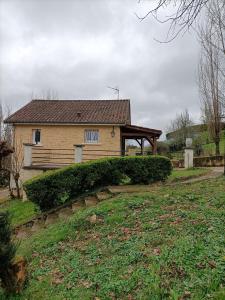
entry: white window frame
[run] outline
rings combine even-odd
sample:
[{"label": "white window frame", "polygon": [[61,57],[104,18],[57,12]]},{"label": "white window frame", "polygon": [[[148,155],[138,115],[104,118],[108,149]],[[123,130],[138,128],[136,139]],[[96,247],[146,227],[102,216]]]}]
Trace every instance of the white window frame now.
[{"label": "white window frame", "polygon": [[[32,143],[35,145],[41,145],[41,130],[37,128],[36,129],[32,129]],[[40,141],[37,143],[36,144],[35,137],[36,131],[40,131]]]},{"label": "white window frame", "polygon": [[[99,144],[100,137],[99,130],[97,129],[85,129],[84,134],[84,140],[85,144]],[[97,135],[97,140],[95,137],[96,133]]]}]

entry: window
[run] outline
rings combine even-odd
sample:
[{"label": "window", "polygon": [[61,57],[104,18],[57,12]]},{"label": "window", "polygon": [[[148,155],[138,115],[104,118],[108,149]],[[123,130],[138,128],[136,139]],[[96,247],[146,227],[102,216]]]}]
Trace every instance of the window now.
[{"label": "window", "polygon": [[97,144],[99,141],[99,131],[97,130],[85,130],[85,143]]},{"label": "window", "polygon": [[37,144],[35,145],[41,144],[41,130],[39,129],[34,129],[32,133],[33,139],[33,144]]}]

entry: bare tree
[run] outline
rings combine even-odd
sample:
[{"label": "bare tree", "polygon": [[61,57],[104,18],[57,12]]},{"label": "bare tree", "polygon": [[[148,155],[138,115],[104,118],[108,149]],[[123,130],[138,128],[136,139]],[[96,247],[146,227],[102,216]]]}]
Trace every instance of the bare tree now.
[{"label": "bare tree", "polygon": [[[142,21],[149,16],[153,16],[158,22],[163,23],[169,23],[169,29],[167,34],[167,38],[165,42],[168,42],[174,39],[178,36],[180,32],[184,31],[190,28],[197,19],[201,11],[205,7],[209,4],[211,0],[178,0],[180,1],[174,0],[158,0],[153,2],[154,4],[153,8],[149,9],[145,15],[141,16],[136,14],[138,18]],[[162,20],[159,16],[160,11],[168,6],[172,6],[175,11]],[[143,1],[139,0],[139,4]]]},{"label": "bare tree", "polygon": [[[207,24],[201,27],[199,37],[200,35],[201,49],[201,56],[199,66],[199,87],[201,98],[201,104],[203,113],[203,117],[206,122],[208,127],[208,131],[210,136],[214,142],[216,147],[216,155],[220,155],[220,150],[219,146],[220,142],[221,129],[222,107],[224,103],[224,88],[225,84],[224,69],[224,58],[223,51],[221,51],[221,40],[219,39],[220,31],[215,24],[214,18],[211,16],[208,20]],[[216,0],[214,3],[218,2]]]},{"label": "bare tree", "polygon": [[58,92],[56,90],[52,89],[48,88],[50,89],[44,90],[40,93],[36,94],[33,93],[35,92],[32,92],[31,97],[31,99],[35,99],[52,100],[57,100],[59,99],[58,94]]},{"label": "bare tree", "polygon": [[192,137],[192,127],[190,126],[194,125],[194,122],[193,122],[187,109],[186,109],[181,113],[176,115],[175,119],[171,121],[170,127],[169,127],[168,131],[172,133],[173,141],[174,147],[175,145],[176,150],[180,150],[181,149],[185,146],[186,138],[191,137]]},{"label": "bare tree", "polygon": [[[11,159],[10,170],[11,175],[15,183],[16,194],[16,198],[20,199],[21,198],[22,198],[21,190],[21,186],[20,181],[21,170],[23,167],[24,160],[23,149],[23,144],[21,140],[19,142],[15,142],[14,145],[14,151],[11,155]],[[11,184],[10,188],[10,192],[12,197],[15,197],[14,192],[14,188]],[[12,185],[12,180],[11,183]]]},{"label": "bare tree", "polygon": [[6,105],[3,106],[1,100],[0,103],[0,140],[8,141],[6,142],[10,145],[12,141],[12,128],[10,124],[5,124],[3,120],[10,116],[11,112],[11,110],[10,106],[6,104]]},{"label": "bare tree", "polygon": [[3,112],[2,102],[0,100],[0,140],[2,140],[3,134],[3,123],[4,119]]},{"label": "bare tree", "polygon": [[[211,41],[212,45],[218,49],[224,56],[225,54],[225,2],[220,0],[211,0],[209,5],[207,7],[207,23],[212,25],[212,29],[211,34],[212,36]],[[208,31],[206,31],[205,37],[207,37]],[[200,33],[204,35],[204,31],[200,31],[202,32]]]}]

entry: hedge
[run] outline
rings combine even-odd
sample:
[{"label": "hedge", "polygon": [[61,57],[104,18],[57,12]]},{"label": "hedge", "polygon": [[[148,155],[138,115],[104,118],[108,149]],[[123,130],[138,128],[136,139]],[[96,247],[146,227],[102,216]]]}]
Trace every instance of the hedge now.
[{"label": "hedge", "polygon": [[133,184],[147,184],[158,181],[163,181],[170,175],[172,168],[170,160],[168,158],[159,156],[146,156],[144,157],[131,157],[111,158],[95,160],[95,161],[76,164],[54,171],[49,171],[37,177],[35,177],[27,181],[23,185],[29,200],[39,205],[40,209],[44,211],[58,206],[75,197],[99,187],[102,187],[108,185],[118,185],[124,176],[128,176]]}]

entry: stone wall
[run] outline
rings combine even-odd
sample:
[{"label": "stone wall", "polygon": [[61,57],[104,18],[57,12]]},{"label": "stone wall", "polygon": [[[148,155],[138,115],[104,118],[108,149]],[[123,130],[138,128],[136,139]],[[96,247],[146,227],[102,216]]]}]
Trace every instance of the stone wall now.
[{"label": "stone wall", "polygon": [[194,166],[197,167],[215,167],[224,166],[224,156],[208,156],[204,157],[195,157],[194,160]]},{"label": "stone wall", "polygon": [[[217,167],[224,166],[224,156],[207,156],[203,157],[194,157],[194,167]],[[172,164],[174,168],[183,168],[184,166],[184,160],[182,159],[180,160],[172,160]]]}]

